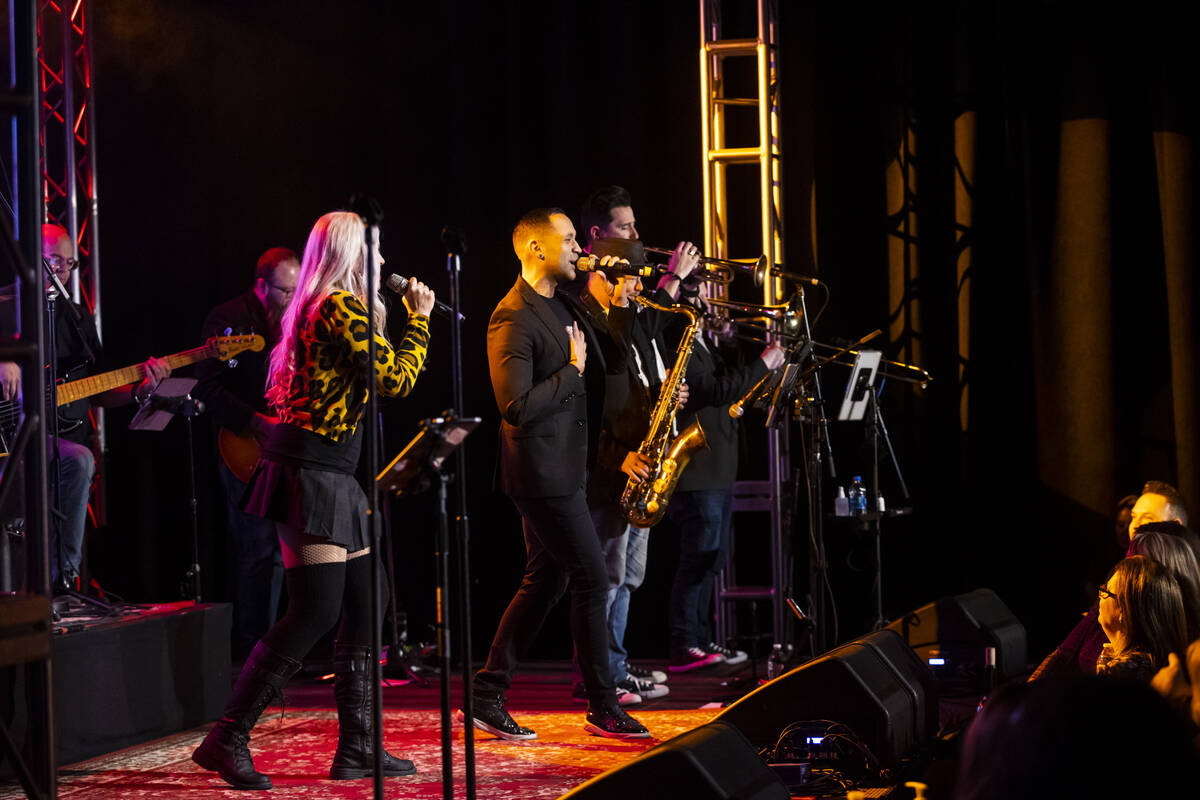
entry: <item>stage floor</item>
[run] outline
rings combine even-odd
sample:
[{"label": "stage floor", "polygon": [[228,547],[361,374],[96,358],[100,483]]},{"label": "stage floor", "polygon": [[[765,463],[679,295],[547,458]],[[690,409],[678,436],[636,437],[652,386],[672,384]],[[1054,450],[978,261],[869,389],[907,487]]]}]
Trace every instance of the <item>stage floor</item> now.
[{"label": "stage floor", "polygon": [[[754,686],[750,680],[740,690],[724,684],[751,676],[750,664],[670,676],[671,696],[627,708],[651,730],[652,740],[620,741],[591,736],[582,730],[584,706],[573,702],[570,693],[572,678],[569,663],[539,663],[521,670],[510,694],[509,709],[520,722],[539,731],[539,740],[521,743],[502,742],[478,731],[476,753],[477,796],[481,798],[556,798],[587,779],[630,760],[648,748],[711,720],[719,709],[700,707],[728,700]],[[254,731],[251,748],[258,769],[270,775],[274,784],[273,798],[370,798],[371,780],[331,782],[326,775],[336,745],[337,727],[331,687],[316,676],[289,683],[283,716],[279,707],[270,708]],[[245,800],[247,793],[230,789],[219,777],[196,766],[189,756],[210,726],[205,726],[60,768],[59,797],[87,800],[119,797],[140,800],[230,797]],[[391,753],[414,760],[419,772],[415,776],[385,780],[385,797],[441,798],[441,768],[439,694],[436,676],[429,688],[395,682],[384,687],[385,743]],[[462,726],[454,725],[456,796],[463,794]],[[0,787],[0,798],[23,797],[15,783]],[[452,698],[457,708],[460,683],[455,679]]]}]

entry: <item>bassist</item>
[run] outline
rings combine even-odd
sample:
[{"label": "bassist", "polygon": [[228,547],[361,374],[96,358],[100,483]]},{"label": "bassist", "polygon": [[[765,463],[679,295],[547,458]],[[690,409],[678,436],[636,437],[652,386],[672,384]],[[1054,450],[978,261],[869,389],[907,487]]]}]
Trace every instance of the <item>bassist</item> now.
[{"label": "bassist", "polygon": [[[88,498],[95,469],[94,457],[89,447],[91,431],[87,416],[92,404],[109,407],[144,400],[170,372],[169,365],[151,356],[143,365],[146,377],[138,384],[119,387],[87,400],[82,400],[59,408],[59,439],[49,443],[52,458],[56,448],[59,460],[57,506],[61,514],[51,544],[51,578],[56,589],[77,588],[86,520]],[[102,352],[94,321],[87,309],[77,306],[79,320],[64,306],[70,299],[58,298],[54,323],[55,348],[60,378],[75,380],[102,370]],[[72,270],[78,266],[70,235],[60,225],[43,225],[43,257],[46,264],[64,285],[69,282]],[[0,367],[0,399],[14,403],[19,397],[21,382],[20,368],[13,362],[1,362]],[[15,332],[14,291],[0,290],[0,327],[6,332]]]}]

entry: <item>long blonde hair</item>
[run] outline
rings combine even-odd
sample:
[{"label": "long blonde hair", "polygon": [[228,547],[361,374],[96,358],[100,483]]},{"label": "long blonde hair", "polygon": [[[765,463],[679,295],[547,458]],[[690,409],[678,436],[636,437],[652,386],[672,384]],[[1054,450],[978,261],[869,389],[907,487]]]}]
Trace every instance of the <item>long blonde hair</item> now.
[{"label": "long blonde hair", "polygon": [[[278,411],[286,404],[297,363],[297,346],[302,328],[330,294],[340,290],[350,292],[366,305],[366,261],[365,226],[358,215],[348,212],[330,212],[319,218],[312,228],[305,247],[295,295],[281,320],[281,335],[271,354],[267,383],[266,400]],[[377,335],[385,336],[386,308],[377,292],[371,305]]]}]

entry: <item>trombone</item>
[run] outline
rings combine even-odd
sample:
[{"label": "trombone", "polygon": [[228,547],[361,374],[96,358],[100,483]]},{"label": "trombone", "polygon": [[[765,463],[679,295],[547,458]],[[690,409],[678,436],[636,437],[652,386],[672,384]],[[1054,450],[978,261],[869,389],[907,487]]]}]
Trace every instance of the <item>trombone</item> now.
[{"label": "trombone", "polygon": [[[798,292],[785,303],[774,305],[747,304],[713,298],[705,300],[712,306],[750,313],[755,316],[739,318],[718,317],[721,322],[731,324],[740,330],[748,330],[750,334],[733,334],[739,339],[766,344],[766,333],[783,340],[793,346],[808,339],[801,330],[803,309]],[[934,380],[930,373],[918,366],[902,362],[882,359],[878,372],[880,376],[923,386]],[[832,363],[851,368],[859,354],[859,348],[844,349],[812,339],[814,356],[824,351],[823,363]]]},{"label": "trombone", "polygon": [[[915,365],[881,358],[878,374],[882,377],[919,385],[923,388],[933,380],[933,376],[925,370]],[[851,368],[859,355],[858,347],[842,348],[814,340],[814,351],[823,350],[830,355],[824,359],[824,363],[833,363]]]},{"label": "trombone", "polygon": [[[752,325],[763,331],[790,337],[797,337],[803,316],[803,305],[799,293],[793,295],[784,303],[771,305],[743,303],[716,298],[708,298],[706,301],[709,305],[734,311],[745,312],[756,316],[746,319],[731,318],[727,321],[737,325]],[[773,327],[771,322],[780,323]]]}]

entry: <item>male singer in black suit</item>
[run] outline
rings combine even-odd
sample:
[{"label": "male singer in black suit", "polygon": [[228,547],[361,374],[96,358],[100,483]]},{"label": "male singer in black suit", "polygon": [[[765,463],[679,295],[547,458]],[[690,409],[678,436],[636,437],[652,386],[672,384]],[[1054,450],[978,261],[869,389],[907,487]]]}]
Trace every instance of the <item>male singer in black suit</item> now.
[{"label": "male singer in black suit", "polygon": [[[573,224],[561,209],[536,209],[525,214],[513,229],[513,248],[521,264],[521,276],[492,314],[488,332],[488,355],[491,380],[502,419],[500,434],[500,486],[521,513],[527,560],[522,584],[502,617],[484,666],[474,678],[474,726],[507,740],[535,739],[536,733],[517,724],[504,708],[505,696],[519,659],[525,656],[551,607],[571,588],[571,629],[588,695],[587,732],[613,738],[648,738],[650,733],[619,706],[609,665],[605,609],[608,584],[604,561],[587,506],[585,488],[589,455],[594,454],[607,370],[624,371],[624,351],[604,353],[576,299],[556,290],[560,282],[572,280],[581,251]],[[627,307],[614,307],[608,320],[614,328],[627,331],[632,319]]]}]

